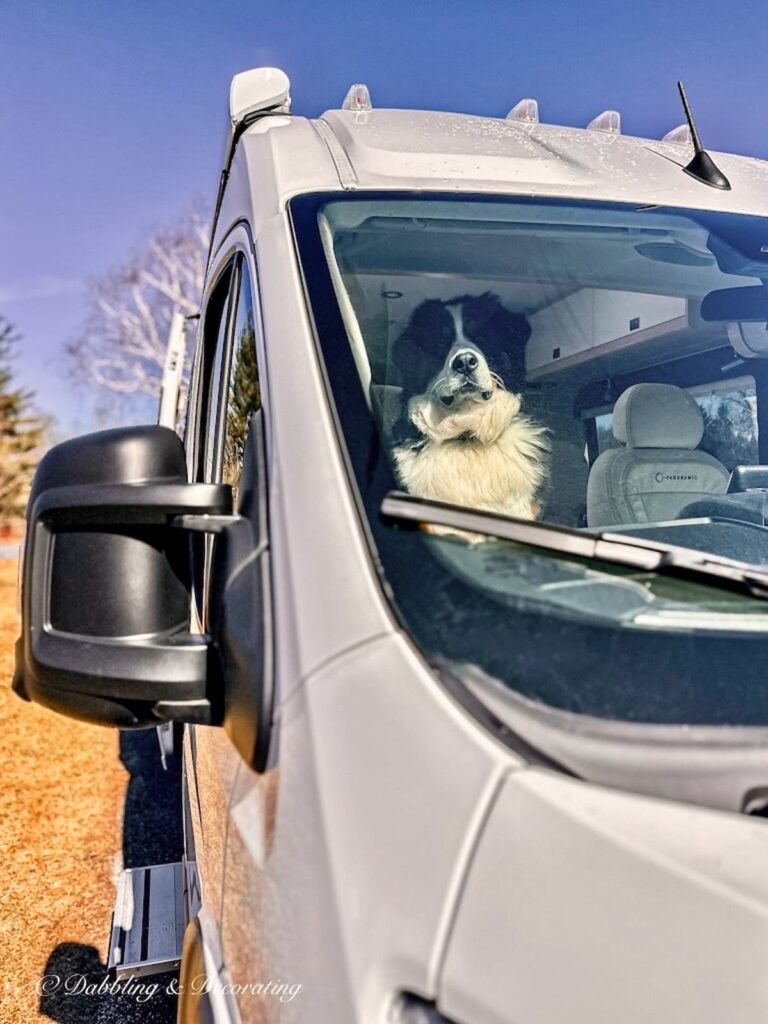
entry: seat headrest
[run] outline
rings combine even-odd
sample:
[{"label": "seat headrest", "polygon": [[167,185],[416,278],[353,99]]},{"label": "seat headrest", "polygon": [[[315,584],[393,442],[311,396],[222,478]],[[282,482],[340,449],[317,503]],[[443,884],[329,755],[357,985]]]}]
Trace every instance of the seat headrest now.
[{"label": "seat headrest", "polygon": [[696,449],[702,439],[704,428],[703,418],[697,403],[688,393],[673,385],[650,383],[640,383],[629,388],[618,398],[613,411],[613,432],[615,439],[633,448]]}]

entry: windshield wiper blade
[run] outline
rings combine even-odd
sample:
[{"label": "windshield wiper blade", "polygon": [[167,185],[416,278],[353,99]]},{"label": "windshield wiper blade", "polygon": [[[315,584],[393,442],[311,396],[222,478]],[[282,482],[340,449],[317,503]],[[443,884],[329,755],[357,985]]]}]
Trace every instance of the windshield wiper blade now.
[{"label": "windshield wiper blade", "polygon": [[401,491],[389,491],[383,500],[380,511],[385,520],[416,529],[426,525],[504,540],[588,561],[601,561],[647,572],[681,577],[707,584],[721,586],[768,600],[768,571],[731,559],[683,547],[605,532],[593,533],[533,520],[515,518],[445,502],[420,498]]}]

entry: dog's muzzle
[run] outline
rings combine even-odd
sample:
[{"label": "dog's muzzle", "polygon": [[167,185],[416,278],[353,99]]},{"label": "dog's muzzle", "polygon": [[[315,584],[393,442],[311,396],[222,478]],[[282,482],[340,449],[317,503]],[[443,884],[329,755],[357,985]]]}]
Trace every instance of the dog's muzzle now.
[{"label": "dog's muzzle", "polygon": [[447,407],[452,406],[457,399],[466,398],[487,401],[492,397],[492,379],[483,355],[472,347],[460,347],[451,353],[445,365],[442,393],[438,395],[442,404]]}]

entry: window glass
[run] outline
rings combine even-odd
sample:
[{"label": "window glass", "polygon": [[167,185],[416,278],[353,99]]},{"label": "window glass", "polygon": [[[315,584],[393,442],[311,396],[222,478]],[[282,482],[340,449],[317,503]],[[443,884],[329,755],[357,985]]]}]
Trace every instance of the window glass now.
[{"label": "window glass", "polygon": [[[196,394],[190,396],[195,403],[194,416],[191,405],[187,444],[191,443],[195,479],[209,481],[216,479],[217,450],[215,442],[220,403],[220,394],[226,357],[226,341],[231,311],[230,293],[233,285],[235,267],[234,260],[223,271],[211,292],[203,313],[202,344],[199,367],[199,379]],[[193,623],[201,629],[205,619],[205,591],[204,582],[211,551],[211,540],[202,534],[194,534],[191,539],[193,555]]]},{"label": "window glass", "polygon": [[753,465],[759,463],[758,444],[757,400],[754,379],[750,377],[738,381],[691,389],[690,391],[700,408],[704,419],[704,435],[699,447],[719,460],[730,470],[743,465]]},{"label": "window glass", "polygon": [[613,431],[613,414],[610,412],[595,416],[595,423],[598,453],[611,449],[622,447],[621,443],[614,438]]},{"label": "window glass", "polygon": [[[730,470],[743,465],[753,465],[759,463],[758,442],[757,399],[754,377],[746,377],[686,389],[696,401],[702,413],[704,424],[704,434],[698,448],[716,458]],[[598,452],[624,447],[613,435],[613,414],[609,412],[594,416],[595,422]]]},{"label": "window glass", "polygon": [[[238,255],[226,270],[211,294],[205,313],[198,423],[197,453],[197,478],[230,484],[233,489],[233,500],[237,501],[249,414],[260,406],[259,379],[256,358],[252,291],[247,265],[242,255]],[[198,614],[199,623],[205,623],[207,615],[204,582],[210,563],[213,547],[212,538],[200,534],[193,539],[196,550],[195,600],[202,612]]]},{"label": "window glass", "polygon": [[[425,655],[450,666],[476,665],[517,695],[570,712],[639,723],[768,723],[768,684],[752,664],[768,633],[768,602],[732,589],[609,563],[598,553],[580,558],[551,548],[561,531],[546,531],[550,550],[470,537],[450,528],[419,531],[381,515],[382,501],[391,490],[511,517],[640,538],[751,564],[768,574],[768,525],[761,496],[727,493],[731,465],[757,460],[756,412],[768,349],[763,331],[733,331],[768,315],[768,218],[659,207],[515,197],[382,194],[298,197],[290,204],[307,292],[343,444],[380,565],[401,620]],[[652,453],[615,472],[595,473],[583,457],[594,419],[602,451],[612,445],[611,410],[620,394],[642,384],[637,427]],[[747,349],[750,380],[732,380],[736,343]],[[690,444],[698,423],[689,396],[695,397],[707,425],[701,447]]]},{"label": "window glass", "polygon": [[226,395],[222,463],[222,481],[232,486],[236,497],[241,475],[250,414],[261,407],[260,386],[255,344],[254,311],[251,285],[246,264],[243,260],[233,334],[232,351]]},{"label": "window glass", "polygon": [[203,330],[203,358],[197,419],[199,426],[197,441],[198,449],[196,478],[211,481],[216,475],[216,451],[215,440],[223,368],[226,354],[226,338],[230,307],[229,296],[233,275],[233,267],[231,264],[223,273],[212,292],[205,310]]},{"label": "window glass", "polygon": [[[400,487],[421,496],[569,526],[589,525],[586,464],[583,455],[589,424],[575,408],[602,408],[595,421],[598,452],[618,446],[611,433],[610,407],[624,390],[636,383],[668,383],[690,393],[703,379],[710,390],[695,392],[707,426],[699,452],[714,454],[728,469],[737,461],[757,461],[755,384],[742,395],[721,376],[734,357],[729,321],[764,310],[768,323],[768,297],[751,254],[766,251],[768,235],[763,219],[669,209],[634,209],[627,205],[503,199],[478,202],[465,197],[404,199],[395,197],[327,202],[318,213],[317,225],[352,358]],[[696,478],[704,494],[718,493],[721,483],[716,473],[670,472],[659,466],[648,477],[673,491],[683,478]],[[495,434],[497,455],[508,441],[514,450],[505,474],[479,469],[491,446],[482,441],[504,420],[506,428]],[[676,518],[676,499],[664,494],[647,505],[645,520]],[[768,346],[754,330],[748,339],[761,363]],[[672,408],[651,414],[662,424],[681,423]],[[622,509],[616,525],[632,525],[632,516],[609,495],[606,504]]]}]

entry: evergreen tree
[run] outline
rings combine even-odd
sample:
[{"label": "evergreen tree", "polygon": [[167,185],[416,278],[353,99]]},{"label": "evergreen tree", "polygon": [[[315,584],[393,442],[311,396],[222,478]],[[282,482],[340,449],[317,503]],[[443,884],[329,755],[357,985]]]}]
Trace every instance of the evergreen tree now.
[{"label": "evergreen tree", "polygon": [[741,390],[727,395],[715,395],[703,401],[700,405],[704,421],[704,433],[700,449],[714,456],[730,470],[739,465],[750,465],[758,462],[757,441],[752,408],[746,391]]},{"label": "evergreen tree", "polygon": [[31,480],[37,463],[47,424],[31,407],[32,394],[14,386],[11,359],[13,348],[18,338],[12,325],[0,315],[0,523],[24,514]]},{"label": "evergreen tree", "polygon": [[250,314],[236,341],[237,348],[234,358],[234,363],[230,378],[224,458],[224,482],[237,487],[241,472],[245,445],[247,440],[248,420],[249,414],[260,407],[260,387],[255,345],[255,334],[252,316]]}]

